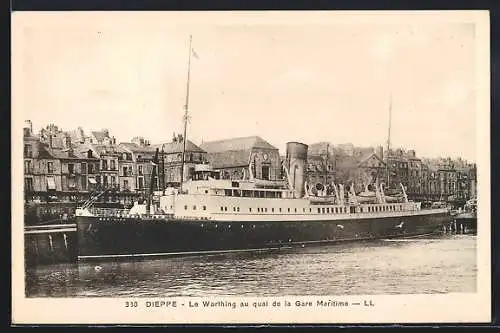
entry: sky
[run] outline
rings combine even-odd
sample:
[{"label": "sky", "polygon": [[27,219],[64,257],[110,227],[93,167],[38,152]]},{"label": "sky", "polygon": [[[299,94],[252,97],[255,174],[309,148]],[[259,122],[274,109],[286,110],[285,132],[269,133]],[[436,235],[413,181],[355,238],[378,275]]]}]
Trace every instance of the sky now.
[{"label": "sky", "polygon": [[459,156],[470,161],[476,161],[477,69],[477,30],[473,22],[452,20],[376,17],[369,20],[348,20],[338,15],[326,19],[310,20],[245,18],[224,20],[209,14],[188,15],[158,14],[149,16],[95,15],[87,13],[71,17],[59,15],[25,21],[18,25],[13,75],[20,98],[16,105],[24,118],[31,120],[35,131],[52,122],[67,131],[81,126],[86,132],[107,128],[118,141],[128,142],[135,136],[142,136],[154,143],[170,140],[173,132],[182,133],[189,48],[189,35],[193,35],[192,46],[198,57],[191,60],[188,138],[196,143],[235,137],[259,135],[284,152],[286,141],[299,141],[308,144],[323,141],[339,144],[350,142],[359,146],[386,145],[389,109],[392,104],[391,146],[415,149],[420,157]]}]

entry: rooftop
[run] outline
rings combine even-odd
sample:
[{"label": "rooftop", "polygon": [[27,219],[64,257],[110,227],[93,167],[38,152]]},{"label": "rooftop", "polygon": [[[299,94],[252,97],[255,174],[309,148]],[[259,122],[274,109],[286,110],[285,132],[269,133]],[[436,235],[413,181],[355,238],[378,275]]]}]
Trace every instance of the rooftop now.
[{"label": "rooftop", "polygon": [[243,137],[214,141],[204,142],[199,147],[209,153],[213,153],[229,151],[248,150],[256,148],[263,149],[268,149],[277,150],[277,148],[273,146],[262,138],[258,136],[251,136],[247,137]]}]

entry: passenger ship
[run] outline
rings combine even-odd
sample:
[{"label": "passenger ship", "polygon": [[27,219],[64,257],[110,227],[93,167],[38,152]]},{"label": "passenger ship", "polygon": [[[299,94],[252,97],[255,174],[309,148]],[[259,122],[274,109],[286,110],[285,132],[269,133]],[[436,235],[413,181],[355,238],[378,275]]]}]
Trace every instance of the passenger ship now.
[{"label": "passenger ship", "polygon": [[278,249],[286,247],[332,242],[407,237],[428,234],[442,229],[451,219],[448,208],[422,209],[420,203],[408,201],[403,186],[401,200],[388,202],[381,186],[377,188],[370,202],[365,198],[361,204],[352,188],[344,193],[343,185],[334,186],[335,194],[327,196],[323,193],[313,195],[304,179],[307,151],[307,145],[293,142],[287,144],[287,158],[284,164],[286,179],[282,181],[271,181],[251,178],[239,180],[217,179],[217,174],[207,165],[199,165],[191,179],[183,184],[182,189],[168,188],[165,193],[143,203],[138,202],[129,210],[91,208],[89,204],[77,210],[78,260],[129,257],[158,256],[180,254],[193,254]]},{"label": "passenger ship", "polygon": [[[289,141],[283,166],[286,176],[284,180],[272,181],[254,178],[249,164],[247,179],[235,180],[218,179],[218,173],[212,170],[209,165],[199,165],[191,179],[182,183],[179,189],[170,188],[155,195],[151,188],[146,202],[138,202],[129,210],[92,208],[92,199],[76,210],[76,217],[79,260],[131,257],[140,257],[182,254],[194,254],[277,249],[288,247],[346,241],[380,239],[394,237],[407,237],[428,234],[443,228],[451,219],[448,208],[422,209],[420,203],[409,202],[401,184],[401,197],[385,196],[383,186],[376,185],[374,193],[356,194],[352,186],[347,192],[342,185],[333,186],[334,194],[327,195],[326,190],[313,193],[305,180],[308,145]],[[184,144],[187,140],[186,133],[188,108],[190,57],[184,121]],[[158,148],[154,160],[158,164]],[[156,175],[153,167],[152,184]],[[182,163],[184,163],[184,147]]]}]

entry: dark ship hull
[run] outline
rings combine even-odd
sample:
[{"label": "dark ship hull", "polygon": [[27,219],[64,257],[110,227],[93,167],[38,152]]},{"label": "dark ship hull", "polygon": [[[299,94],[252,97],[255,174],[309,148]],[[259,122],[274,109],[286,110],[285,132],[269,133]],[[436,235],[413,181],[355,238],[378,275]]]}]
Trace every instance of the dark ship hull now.
[{"label": "dark ship hull", "polygon": [[454,226],[452,227],[454,228],[456,232],[463,233],[473,233],[471,234],[477,233],[477,215],[474,213],[459,213],[453,217]]},{"label": "dark ship hull", "polygon": [[451,220],[449,214],[445,213],[423,214],[393,217],[315,221],[228,221],[157,219],[77,216],[78,260],[95,260],[140,257],[218,253],[238,251],[266,250],[308,244],[313,244],[416,236],[428,234],[442,230]]}]

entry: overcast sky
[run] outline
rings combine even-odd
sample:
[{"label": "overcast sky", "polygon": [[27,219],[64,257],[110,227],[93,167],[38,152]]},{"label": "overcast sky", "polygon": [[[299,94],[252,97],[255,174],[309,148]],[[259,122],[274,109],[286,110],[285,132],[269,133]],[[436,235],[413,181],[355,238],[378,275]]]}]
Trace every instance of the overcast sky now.
[{"label": "overcast sky", "polygon": [[32,21],[24,26],[17,42],[19,46],[16,61],[22,70],[16,73],[24,99],[16,104],[23,113],[23,119],[31,119],[36,130],[51,122],[67,130],[81,127],[87,132],[107,127],[118,141],[130,141],[133,136],[142,136],[154,142],[170,139],[173,132],[181,133],[186,84],[189,35],[193,34],[193,47],[200,59],[192,59],[188,138],[196,143],[233,137],[259,135],[283,151],[287,141],[344,143],[349,142],[359,146],[385,145],[388,129],[388,110],[392,95],[392,146],[417,150],[419,157],[459,156],[476,161],[476,90],[477,83],[475,27],[473,23],[415,19],[410,16],[402,20],[384,18],[351,22],[337,15],[325,20],[253,20],[199,20],[200,16],[155,14],[143,19],[124,15],[112,17],[82,13],[71,18],[62,15]]}]

